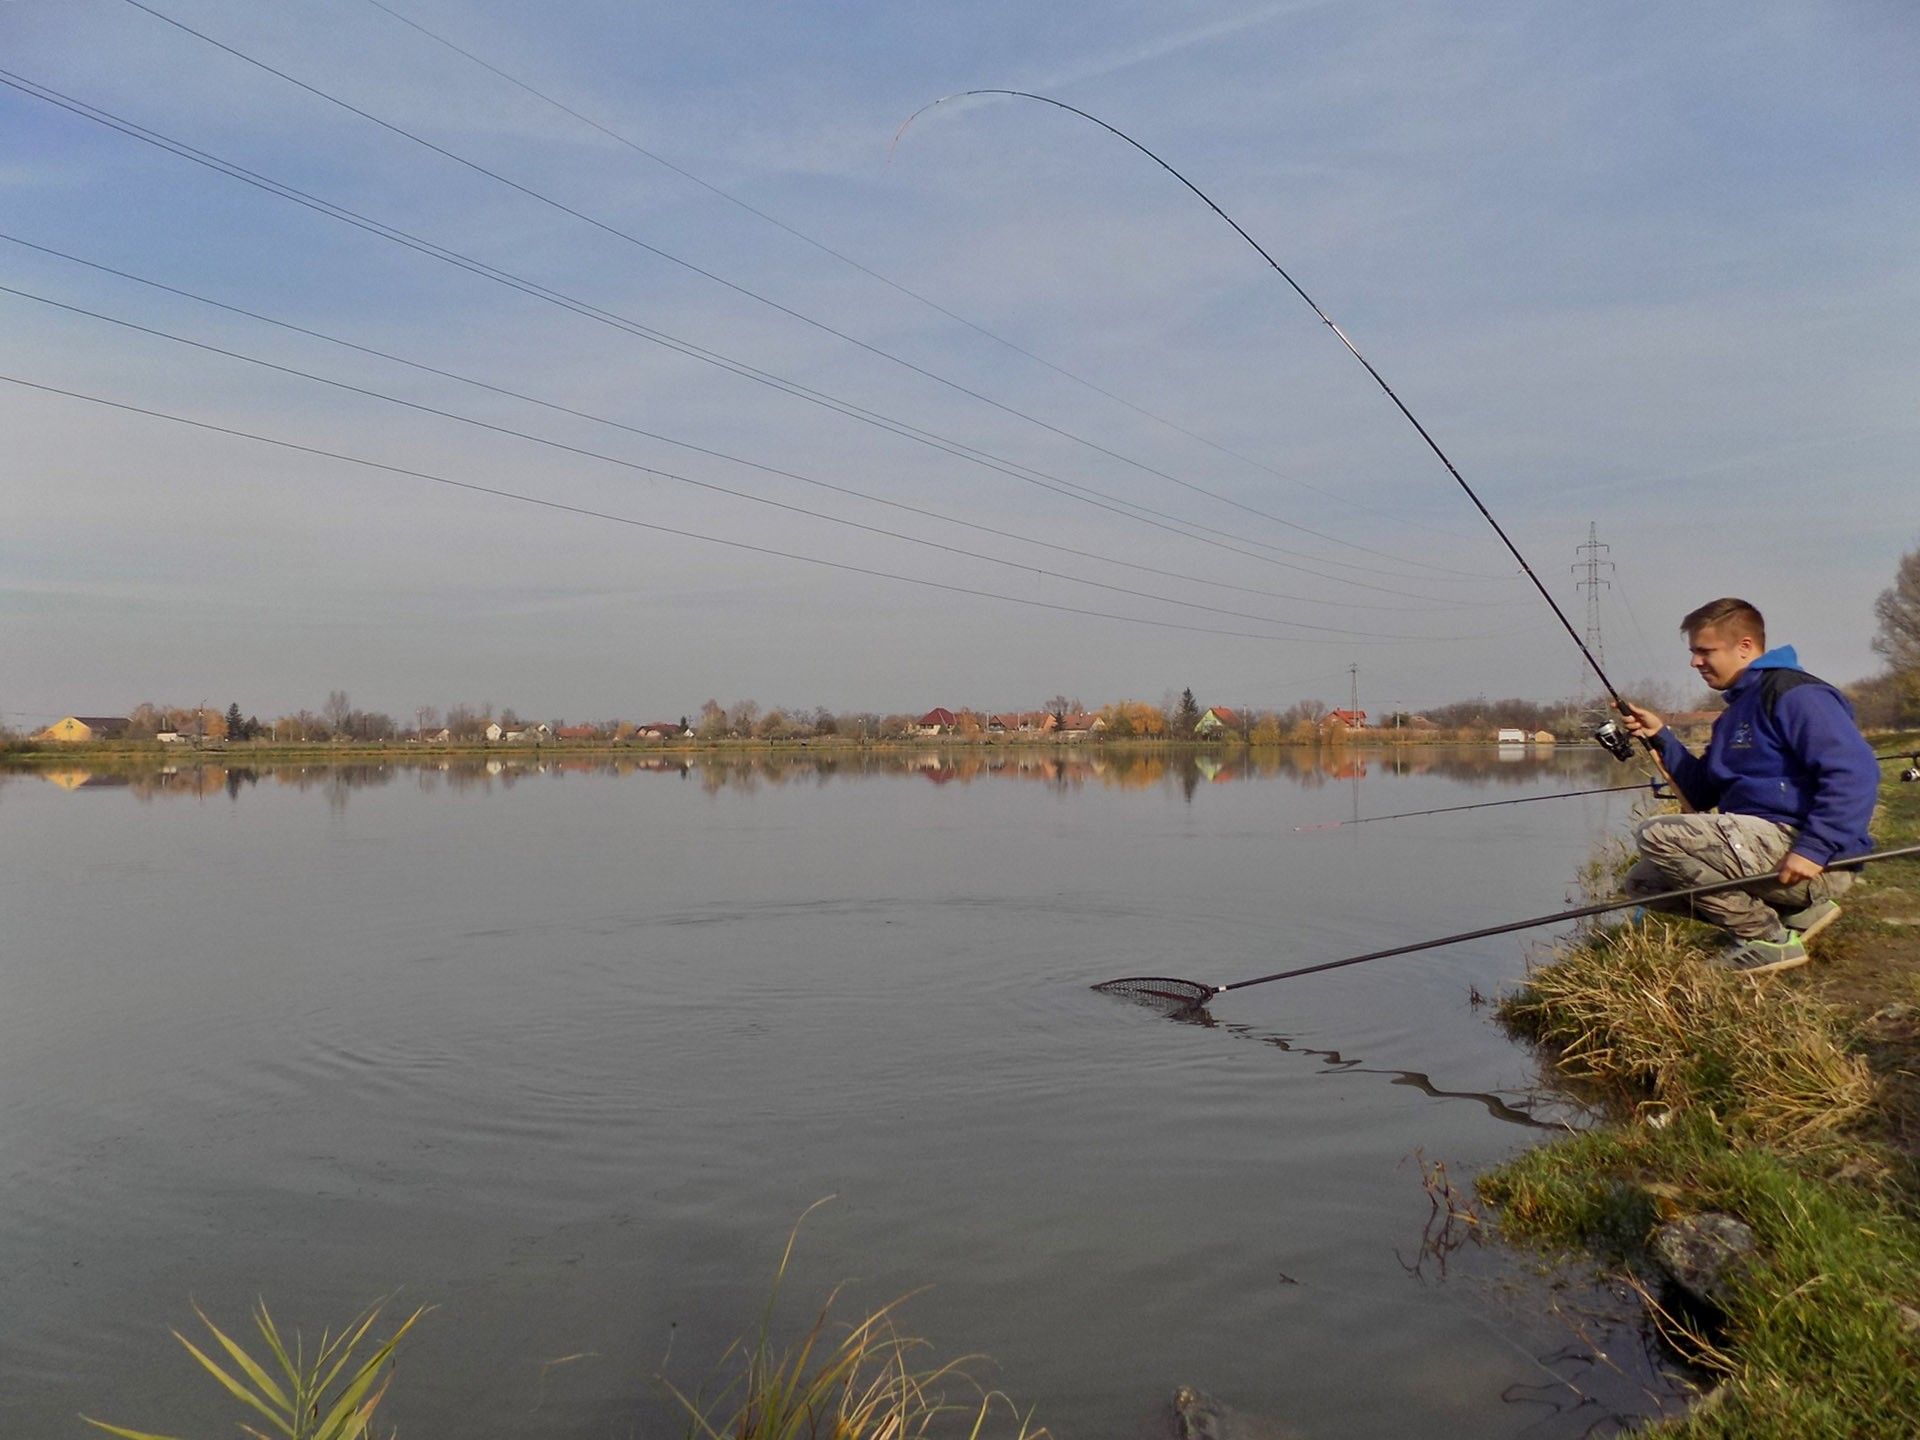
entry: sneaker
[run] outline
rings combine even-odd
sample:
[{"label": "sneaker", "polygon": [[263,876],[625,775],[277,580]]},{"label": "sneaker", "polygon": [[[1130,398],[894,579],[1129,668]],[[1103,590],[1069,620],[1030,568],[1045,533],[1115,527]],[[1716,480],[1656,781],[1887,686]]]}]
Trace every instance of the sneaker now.
[{"label": "sneaker", "polygon": [[1779,940],[1750,940],[1738,941],[1716,961],[1721,967],[1745,975],[1761,975],[1797,967],[1809,961],[1801,936],[1788,930]]},{"label": "sneaker", "polygon": [[1797,933],[1803,942],[1810,940],[1840,917],[1842,910],[1834,901],[1822,899],[1803,909],[1782,914],[1781,919],[1783,925],[1789,930]]}]

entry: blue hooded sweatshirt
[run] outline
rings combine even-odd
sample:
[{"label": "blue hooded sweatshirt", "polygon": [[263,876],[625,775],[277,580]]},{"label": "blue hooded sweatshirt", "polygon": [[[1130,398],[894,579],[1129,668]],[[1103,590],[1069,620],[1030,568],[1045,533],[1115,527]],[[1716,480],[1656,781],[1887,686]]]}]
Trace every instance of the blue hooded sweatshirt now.
[{"label": "blue hooded sweatshirt", "polygon": [[1751,815],[1796,828],[1792,851],[1824,867],[1835,858],[1867,853],[1872,847],[1868,827],[1877,798],[1881,767],[1854,721],[1851,705],[1835,688],[1800,669],[1793,646],[1772,648],[1752,661],[1725,692],[1726,709],[1715,721],[1705,755],[1696,759],[1668,728],[1656,736],[1661,758],[1694,809]]}]

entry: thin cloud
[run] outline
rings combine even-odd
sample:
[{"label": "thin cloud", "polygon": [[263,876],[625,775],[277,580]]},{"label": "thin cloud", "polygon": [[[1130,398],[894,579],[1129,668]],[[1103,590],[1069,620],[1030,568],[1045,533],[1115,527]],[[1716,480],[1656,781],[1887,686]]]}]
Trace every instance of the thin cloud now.
[{"label": "thin cloud", "polygon": [[1028,87],[1045,93],[1100,79],[1232,36],[1281,18],[1295,16],[1329,8],[1332,0],[1294,0],[1290,3],[1268,4],[1246,13],[1183,29],[1140,43],[1095,55],[1040,76]]}]

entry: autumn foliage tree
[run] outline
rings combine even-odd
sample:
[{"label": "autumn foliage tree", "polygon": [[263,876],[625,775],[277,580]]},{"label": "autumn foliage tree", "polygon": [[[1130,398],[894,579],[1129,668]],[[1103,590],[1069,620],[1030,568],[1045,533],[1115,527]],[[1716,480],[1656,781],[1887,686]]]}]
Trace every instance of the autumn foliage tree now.
[{"label": "autumn foliage tree", "polygon": [[1168,729],[1167,716],[1159,708],[1143,701],[1126,700],[1107,707],[1101,714],[1106,723],[1106,735],[1110,738],[1152,738],[1165,736]]}]

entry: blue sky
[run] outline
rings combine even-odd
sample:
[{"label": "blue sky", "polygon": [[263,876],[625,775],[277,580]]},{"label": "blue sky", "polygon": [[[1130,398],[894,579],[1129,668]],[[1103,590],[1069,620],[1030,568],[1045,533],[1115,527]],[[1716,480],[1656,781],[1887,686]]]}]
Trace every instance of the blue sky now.
[{"label": "blue sky", "polygon": [[1026,102],[960,101],[921,117],[889,155],[900,121],[935,97],[979,85],[1039,90],[1105,117],[1183,168],[1286,264],[1420,415],[1578,622],[1572,552],[1595,519],[1618,567],[1604,616],[1614,678],[1684,677],[1676,617],[1724,592],[1752,598],[1811,668],[1841,681],[1870,671],[1871,601],[1920,534],[1915,482],[1920,295],[1914,174],[1920,25],[1907,5],[1148,4],[770,7],[392,0],[393,8],[708,181],[1079,378],[1068,378],[858,272],[441,48],[365,0],[154,0],[153,8],[501,175],[898,358],[881,358],[357,118],[118,0],[16,0],[0,5],[0,68],[571,297],[997,459],[986,466],[880,431],[243,186],[11,89],[0,89],[0,230],[23,240],[594,415],[1001,532],[998,536],[713,458],[259,324],[0,240],[0,284],[557,442],[935,543],[917,545],[437,418],[0,294],[0,374],[605,513],[956,588],[936,589],[543,509],[0,384],[0,708],[12,724],[156,699],[280,713],[344,688],[370,709],[482,700],[569,719],[689,712],[707,697],[881,710],[1195,693],[1235,704],[1343,697],[1350,662],[1371,709],[1482,694],[1565,694],[1580,678],[1574,647],[1414,432],[1277,275],[1169,177],[1094,126]]}]

